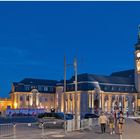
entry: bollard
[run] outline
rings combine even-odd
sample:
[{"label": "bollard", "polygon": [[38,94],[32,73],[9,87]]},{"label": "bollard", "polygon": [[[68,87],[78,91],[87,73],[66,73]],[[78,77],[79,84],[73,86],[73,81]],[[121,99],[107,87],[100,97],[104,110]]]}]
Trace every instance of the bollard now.
[{"label": "bollard", "polygon": [[44,123],[43,122],[41,127],[42,129],[42,133],[41,135],[44,139]]},{"label": "bollard", "polygon": [[64,134],[67,135],[67,121],[65,119],[64,124]]},{"label": "bollard", "polygon": [[13,124],[13,138],[16,139],[16,124]]}]

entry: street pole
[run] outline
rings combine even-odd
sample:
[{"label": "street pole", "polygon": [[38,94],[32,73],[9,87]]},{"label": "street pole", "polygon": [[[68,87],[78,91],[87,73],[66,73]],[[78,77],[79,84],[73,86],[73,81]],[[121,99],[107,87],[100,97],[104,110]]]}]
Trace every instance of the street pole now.
[{"label": "street pole", "polygon": [[64,99],[63,97],[64,101],[64,105],[63,103],[64,107],[64,111],[63,109],[65,115],[66,111],[66,101],[65,103],[66,95],[66,56],[64,56]]},{"label": "street pole", "polygon": [[64,96],[63,101],[63,105],[64,111],[63,109],[64,113],[64,122],[65,120],[64,129],[66,135],[66,126],[67,128],[66,123],[65,115],[66,111],[66,101],[65,103],[66,95],[66,56],[64,56],[64,94],[63,98]]},{"label": "street pole", "polygon": [[78,114],[77,110],[78,112],[77,107],[77,98],[78,100],[77,93],[77,59],[75,57],[74,62],[74,66],[75,80],[75,131],[77,129],[78,125],[77,123],[78,119]]}]

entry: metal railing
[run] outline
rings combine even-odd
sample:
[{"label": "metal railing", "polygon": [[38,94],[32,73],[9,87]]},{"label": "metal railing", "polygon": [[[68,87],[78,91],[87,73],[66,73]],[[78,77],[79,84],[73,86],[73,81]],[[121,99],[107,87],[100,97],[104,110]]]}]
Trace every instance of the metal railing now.
[{"label": "metal railing", "polygon": [[0,138],[6,137],[5,138],[10,136],[11,137],[15,138],[14,137],[14,131],[13,127],[14,129],[14,124],[8,123],[10,124],[0,124]]},{"label": "metal railing", "polygon": [[[55,138],[53,137],[61,138],[67,135],[68,131],[69,132],[75,131],[75,119],[71,120],[57,122],[54,120],[55,121],[51,121],[40,123],[14,123],[4,124],[0,124],[0,138],[5,138],[22,139],[26,138],[33,139],[39,138],[37,139],[46,138]],[[76,130],[84,130],[84,129],[96,127],[98,125],[98,121],[99,120],[90,118],[91,119],[88,119],[78,120],[79,128]]]}]

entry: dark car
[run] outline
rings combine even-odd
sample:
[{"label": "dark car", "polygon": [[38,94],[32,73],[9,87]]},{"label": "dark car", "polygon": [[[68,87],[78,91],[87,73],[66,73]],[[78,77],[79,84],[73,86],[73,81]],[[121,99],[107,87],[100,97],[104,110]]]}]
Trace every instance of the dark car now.
[{"label": "dark car", "polygon": [[99,115],[91,113],[86,113],[84,117],[85,119],[92,118],[99,118]]},{"label": "dark car", "polygon": [[64,124],[65,120],[71,120],[73,119],[73,115],[71,114],[65,114],[65,118],[64,116],[64,113],[60,112],[59,113],[51,112],[47,113],[49,112],[44,112],[46,113],[42,113],[38,115],[38,117],[39,127],[42,128],[43,123],[44,125],[44,127],[47,128],[64,128]]}]

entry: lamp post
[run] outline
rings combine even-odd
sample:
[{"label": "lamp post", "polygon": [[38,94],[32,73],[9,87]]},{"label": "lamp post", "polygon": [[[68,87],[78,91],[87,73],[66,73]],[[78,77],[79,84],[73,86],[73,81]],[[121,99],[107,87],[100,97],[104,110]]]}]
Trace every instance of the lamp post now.
[{"label": "lamp post", "polygon": [[[75,103],[74,101],[75,107],[75,111],[74,109],[75,115],[75,129],[77,129],[77,120],[78,122],[77,118],[78,120],[77,116],[78,118],[77,105],[77,97],[78,99],[77,94],[77,60],[75,56],[74,60],[74,64],[70,64],[67,66],[74,66],[75,82],[74,80],[75,88],[75,97],[74,95],[75,99]],[[66,112],[66,100],[65,102],[66,98],[66,66],[67,68],[66,60],[66,56],[64,56],[64,115]]]},{"label": "lamp post", "polygon": [[64,96],[63,100],[64,104],[63,102],[64,107],[64,111],[63,109],[65,115],[66,111],[66,101],[65,103],[66,95],[66,56],[64,56]]},{"label": "lamp post", "polygon": [[78,98],[77,95],[77,60],[75,57],[74,62],[74,68],[75,78],[75,82],[74,80],[75,84],[75,128],[76,130],[78,126],[77,122],[78,120],[78,116],[77,103]]}]

